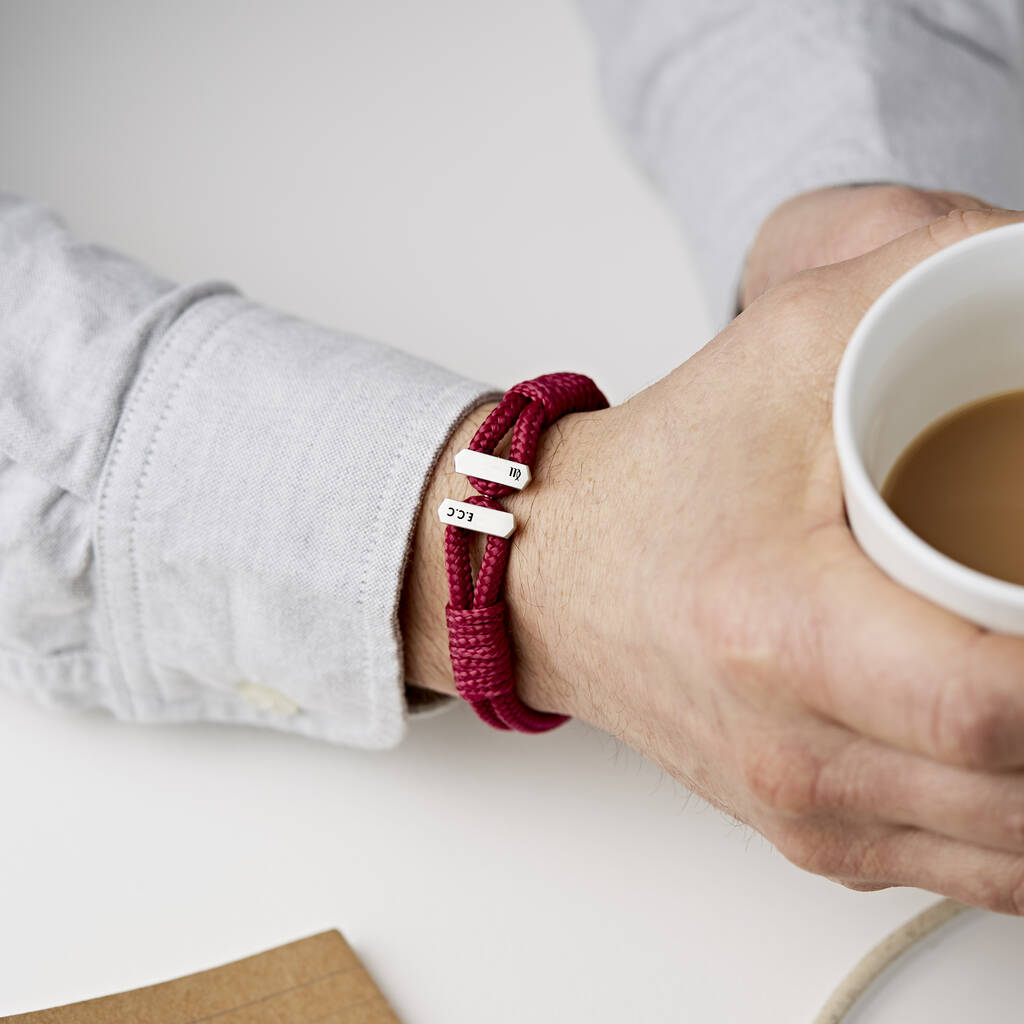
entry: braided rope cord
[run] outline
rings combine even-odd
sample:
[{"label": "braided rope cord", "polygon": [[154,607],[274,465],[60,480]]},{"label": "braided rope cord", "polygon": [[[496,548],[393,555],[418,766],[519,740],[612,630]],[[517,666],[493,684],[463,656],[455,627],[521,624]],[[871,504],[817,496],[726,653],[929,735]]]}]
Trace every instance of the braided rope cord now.
[{"label": "braided rope cord", "polygon": [[[450,652],[456,689],[483,721],[497,729],[539,733],[565,723],[570,716],[534,710],[520,699],[515,688],[512,647],[502,589],[510,551],[510,539],[488,535],[481,565],[474,584],[470,560],[470,531],[455,525],[445,526],[445,560],[450,596],[446,611]],[[510,459],[532,467],[541,432],[565,414],[607,408],[608,401],[590,378],[574,373],[552,373],[513,386],[483,422],[468,445],[471,450],[491,454],[511,428]],[[515,490],[509,485],[468,477],[477,493],[466,499],[467,503],[502,511],[500,499]]]}]

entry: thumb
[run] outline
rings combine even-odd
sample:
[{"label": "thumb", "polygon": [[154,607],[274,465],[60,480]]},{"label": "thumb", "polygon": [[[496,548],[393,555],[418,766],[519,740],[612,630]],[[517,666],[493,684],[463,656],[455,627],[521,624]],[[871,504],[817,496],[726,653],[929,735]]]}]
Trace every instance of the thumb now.
[{"label": "thumb", "polygon": [[812,272],[823,276],[821,281],[837,304],[833,310],[841,309],[851,329],[861,318],[874,301],[896,280],[919,263],[950,245],[986,231],[1024,222],[1024,211],[1012,211],[995,208],[973,209],[958,208],[937,219],[861,256]]}]

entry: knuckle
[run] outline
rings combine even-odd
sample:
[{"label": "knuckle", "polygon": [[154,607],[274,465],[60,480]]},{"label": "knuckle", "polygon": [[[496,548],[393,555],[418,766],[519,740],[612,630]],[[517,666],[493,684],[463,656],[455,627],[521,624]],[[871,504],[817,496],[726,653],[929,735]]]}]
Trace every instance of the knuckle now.
[{"label": "knuckle", "polygon": [[787,827],[783,827],[773,841],[787,860],[804,870],[830,879],[857,891],[873,891],[894,886],[892,866],[889,862],[888,847],[883,836],[859,834],[850,828],[834,825],[802,826],[792,823]]},{"label": "knuckle", "polygon": [[1024,810],[1015,810],[1008,813],[1004,819],[1002,829],[1004,841],[1012,848],[1024,848]]},{"label": "knuckle", "polygon": [[975,209],[965,209],[957,207],[940,217],[930,222],[927,229],[930,237],[938,248],[944,248],[982,231],[991,226],[992,220],[986,211]]},{"label": "knuckle", "polygon": [[896,883],[884,881],[875,882],[852,879],[836,879],[841,885],[853,891],[862,892],[875,892],[894,887]]},{"label": "knuckle", "polygon": [[1024,916],[1024,872],[1019,872],[1010,888],[1008,899],[1008,912],[1016,916]]},{"label": "knuckle", "polygon": [[761,805],[781,815],[798,817],[812,814],[819,808],[823,770],[823,762],[796,743],[777,742],[761,748],[747,757],[743,767],[745,782],[750,792]]},{"label": "knuckle", "polygon": [[705,557],[700,573],[704,582],[697,595],[693,612],[697,634],[700,638],[705,656],[733,683],[742,687],[759,684],[775,670],[778,655],[777,626],[774,617],[762,612],[761,604],[749,585],[744,587],[744,570],[741,559],[725,554]]},{"label": "knuckle", "polygon": [[798,272],[774,287],[771,291],[772,311],[773,319],[781,324],[795,323],[799,329],[804,329],[817,317],[825,318],[832,307],[834,300],[832,289],[828,285],[828,279],[817,267]]},{"label": "knuckle", "polygon": [[821,828],[789,828],[782,831],[774,840],[776,846],[785,858],[799,868],[810,873],[832,878],[856,874],[849,871],[847,847],[841,836]]},{"label": "knuckle", "polygon": [[986,907],[997,912],[1017,916],[1024,916],[1024,869],[1018,869],[1012,876],[1009,883],[1005,888],[987,887],[983,893],[980,902]]},{"label": "knuckle", "polygon": [[[955,204],[949,196],[902,185],[893,184],[875,187],[873,194],[872,213],[877,223],[888,228],[894,225],[913,227],[924,224],[948,214]],[[971,202],[955,205],[976,206]]]},{"label": "knuckle", "polygon": [[[753,700],[763,700],[766,691],[799,698],[803,687],[816,675],[828,626],[827,613],[817,597],[813,584],[807,584],[797,568],[772,563],[773,554],[752,553],[745,548],[738,554],[732,552],[707,555],[701,566],[702,585],[691,609],[691,619],[706,659],[734,687],[749,694]],[[782,573],[789,600],[784,607],[775,599],[776,587],[764,585],[770,578],[779,579]],[[751,557],[761,558],[760,572],[752,572]]]},{"label": "knuckle", "polygon": [[951,204],[934,193],[899,184],[890,184],[877,187],[876,193],[879,204],[887,213],[894,214],[931,214],[937,216],[948,211]]},{"label": "knuckle", "polygon": [[1024,863],[1011,870],[1008,876],[1000,872],[989,871],[972,873],[967,881],[966,890],[958,897],[969,904],[994,912],[1016,916],[1024,916]]},{"label": "knuckle", "polygon": [[998,764],[1002,751],[1008,712],[1006,701],[997,694],[978,690],[970,686],[964,676],[955,676],[947,680],[936,700],[933,722],[933,739],[936,750],[943,759],[951,763],[970,768],[992,767]]}]

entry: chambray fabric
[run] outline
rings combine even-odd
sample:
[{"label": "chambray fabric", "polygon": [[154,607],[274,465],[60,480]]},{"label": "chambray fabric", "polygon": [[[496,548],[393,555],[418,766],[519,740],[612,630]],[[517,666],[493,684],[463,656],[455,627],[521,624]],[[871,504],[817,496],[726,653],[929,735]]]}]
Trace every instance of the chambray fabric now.
[{"label": "chambray fabric", "polygon": [[[392,748],[406,732],[409,716],[451,707],[450,697],[414,704],[405,694],[396,611],[412,529],[426,480],[452,429],[472,407],[497,395],[494,389],[383,345],[314,324],[253,302],[225,281],[182,285],[161,278],[124,255],[73,238],[55,210],[0,191],[0,683],[56,706],[106,708],[121,718],[143,721],[211,720],[258,724],[365,748]],[[745,252],[762,218],[778,203],[805,189],[854,181],[889,180],[968,191],[1005,206],[1024,206],[1020,9],[1009,0],[918,3],[868,0],[581,0],[595,31],[609,109],[637,158],[664,190],[689,234],[718,322],[730,316]],[[284,694],[297,707],[255,707],[243,694],[255,684]]]}]

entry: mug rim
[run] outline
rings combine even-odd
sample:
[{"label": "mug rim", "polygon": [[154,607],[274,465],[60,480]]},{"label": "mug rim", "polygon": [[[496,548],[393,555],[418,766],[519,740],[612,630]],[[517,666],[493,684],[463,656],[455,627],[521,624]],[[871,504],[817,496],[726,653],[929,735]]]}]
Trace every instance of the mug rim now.
[{"label": "mug rim", "polygon": [[854,437],[852,422],[852,391],[854,378],[868,340],[892,309],[917,282],[933,273],[940,265],[963,258],[973,250],[1005,240],[1007,234],[1024,235],[1024,222],[994,227],[952,244],[927,257],[898,278],[872,303],[851,334],[837,372],[833,395],[833,433],[840,468],[846,486],[852,489],[862,508],[890,541],[946,584],[961,592],[968,592],[985,600],[1024,610],[1024,585],[1013,583],[968,567],[932,546],[903,523],[884,500],[871,480]]}]

